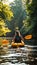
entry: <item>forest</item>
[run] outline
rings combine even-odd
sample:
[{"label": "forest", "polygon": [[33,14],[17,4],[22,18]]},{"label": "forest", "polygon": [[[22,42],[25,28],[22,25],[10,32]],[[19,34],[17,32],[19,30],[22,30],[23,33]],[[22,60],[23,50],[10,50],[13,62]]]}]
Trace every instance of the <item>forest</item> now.
[{"label": "forest", "polygon": [[[27,36],[27,35],[32,35],[32,38],[28,40],[25,39],[26,44],[37,45],[37,0],[14,0],[13,2],[9,3],[7,1],[9,0],[0,0],[0,37],[13,37],[15,33],[15,30],[17,27],[19,30],[24,38],[25,36]],[[6,4],[4,4],[5,2]],[[7,2],[7,3],[6,2]]]}]

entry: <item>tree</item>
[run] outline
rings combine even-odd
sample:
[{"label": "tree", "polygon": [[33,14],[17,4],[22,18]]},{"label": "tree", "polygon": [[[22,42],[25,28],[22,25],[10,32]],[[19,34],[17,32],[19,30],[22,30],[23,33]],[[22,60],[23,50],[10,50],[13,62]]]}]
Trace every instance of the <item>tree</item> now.
[{"label": "tree", "polygon": [[0,36],[5,35],[7,35],[5,34],[12,31],[10,30],[9,30],[7,26],[6,21],[10,21],[11,19],[12,16],[13,18],[13,12],[11,10],[10,6],[6,4],[4,4],[1,0],[0,2]]},{"label": "tree", "polygon": [[[14,14],[14,17],[11,22],[10,25],[8,23],[9,28],[13,31],[10,33],[9,34],[12,36],[14,34],[14,31],[17,26],[19,29],[20,30],[23,25],[23,19],[25,19],[26,15],[26,13],[22,3],[22,0],[15,0],[14,3],[9,4],[11,5],[11,8]],[[20,32],[23,34],[21,30]],[[11,34],[12,34],[12,35],[11,35]]]},{"label": "tree", "polygon": [[[34,45],[36,45],[37,43],[36,39],[37,41],[37,0],[26,0],[26,9],[27,15],[26,22],[29,24],[26,24],[26,28],[27,32],[31,32],[32,36],[33,34],[33,40],[35,40],[31,43]],[[25,22],[24,23],[25,25]],[[28,25],[28,26],[27,27],[27,25]],[[35,42],[36,42],[36,43],[35,44]]]}]

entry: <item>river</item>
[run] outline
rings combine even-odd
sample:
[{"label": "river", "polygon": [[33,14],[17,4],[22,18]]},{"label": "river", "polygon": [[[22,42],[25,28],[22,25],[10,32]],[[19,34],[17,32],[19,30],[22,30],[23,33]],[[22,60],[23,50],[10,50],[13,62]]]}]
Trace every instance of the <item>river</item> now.
[{"label": "river", "polygon": [[25,47],[19,48],[10,48],[8,49],[8,53],[5,55],[1,55],[0,58],[0,65],[37,65],[37,46],[35,46],[25,45]]}]

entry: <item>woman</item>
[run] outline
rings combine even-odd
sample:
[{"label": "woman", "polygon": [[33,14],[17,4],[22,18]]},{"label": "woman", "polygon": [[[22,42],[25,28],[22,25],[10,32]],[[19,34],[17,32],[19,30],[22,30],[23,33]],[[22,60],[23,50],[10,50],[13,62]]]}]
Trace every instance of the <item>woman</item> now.
[{"label": "woman", "polygon": [[15,34],[13,39],[14,43],[19,43],[24,44],[24,40],[22,36],[19,31],[20,30],[16,30]]}]

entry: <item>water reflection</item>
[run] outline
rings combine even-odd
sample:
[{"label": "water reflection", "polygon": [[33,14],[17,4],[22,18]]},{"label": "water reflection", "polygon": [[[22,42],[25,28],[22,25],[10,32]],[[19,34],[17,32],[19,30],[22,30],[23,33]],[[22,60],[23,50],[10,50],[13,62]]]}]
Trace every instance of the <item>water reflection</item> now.
[{"label": "water reflection", "polygon": [[18,65],[16,64],[21,65],[37,65],[37,48],[33,46],[25,45],[25,47],[19,48],[13,48],[9,49],[11,48],[8,49],[8,53],[4,55],[1,55],[0,58],[0,65]]}]

